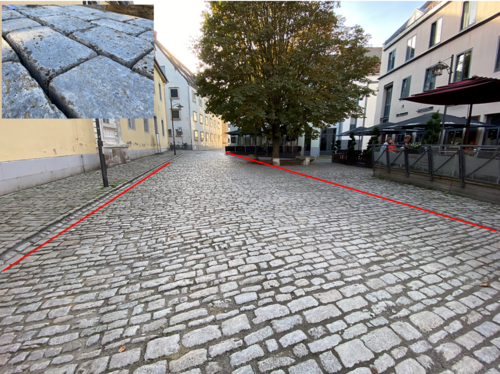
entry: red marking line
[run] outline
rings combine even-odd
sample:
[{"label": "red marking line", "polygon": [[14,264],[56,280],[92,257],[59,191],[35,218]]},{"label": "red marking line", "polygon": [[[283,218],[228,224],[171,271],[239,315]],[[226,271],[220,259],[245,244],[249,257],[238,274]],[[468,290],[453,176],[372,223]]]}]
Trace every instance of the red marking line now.
[{"label": "red marking line", "polygon": [[409,207],[429,213],[457,221],[478,227],[492,231],[497,233],[497,230],[476,224],[449,216],[428,210],[394,200],[377,195],[342,185],[325,180],[313,177],[308,175],[293,171],[287,169],[272,165],[259,161],[254,160],[228,152],[225,153],[227,154],[244,159],[272,167],[292,173],[323,182],[354,191],[371,196],[389,201],[395,203]]},{"label": "red marking line", "polygon": [[90,216],[116,199],[147,179],[170,164],[170,161],[164,165],[127,189],[116,196],[78,221],[67,228],[41,245],[24,256],[3,270],[5,271],[24,259],[53,240],[62,234],[78,224]]}]

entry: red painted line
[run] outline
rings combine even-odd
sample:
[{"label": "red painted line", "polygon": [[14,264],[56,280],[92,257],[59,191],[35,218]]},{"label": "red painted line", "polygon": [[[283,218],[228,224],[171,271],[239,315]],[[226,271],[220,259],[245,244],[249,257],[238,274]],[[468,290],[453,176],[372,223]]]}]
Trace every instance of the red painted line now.
[{"label": "red painted line", "polygon": [[116,199],[147,179],[170,164],[170,161],[164,165],[150,174],[122,192],[110,200],[81,219],[64,230],[41,245],[24,256],[3,270],[3,272],[7,270],[42,247],[61,235],[87,218]]},{"label": "red painted line", "polygon": [[283,168],[248,158],[228,152],[225,153],[227,154],[244,159],[258,163],[275,168],[316,180],[344,188],[364,194],[385,200],[402,205],[426,212],[457,221],[478,227],[492,231],[497,233],[497,230],[476,224],[439,213],[404,203],[367,192],[349,187],[339,184],[318,178]]}]

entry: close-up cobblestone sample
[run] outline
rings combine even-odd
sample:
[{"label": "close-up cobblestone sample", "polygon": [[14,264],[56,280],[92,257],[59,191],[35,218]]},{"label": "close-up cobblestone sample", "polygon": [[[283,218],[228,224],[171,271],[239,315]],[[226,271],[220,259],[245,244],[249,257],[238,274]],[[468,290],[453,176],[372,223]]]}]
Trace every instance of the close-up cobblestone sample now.
[{"label": "close-up cobblestone sample", "polygon": [[[14,5],[15,10],[2,10],[2,61],[19,61],[33,79],[23,81],[31,83],[17,85],[18,91],[6,89],[13,84],[2,85],[2,118],[52,118],[53,114],[46,111],[46,106],[34,109],[32,97],[40,97],[41,91],[50,108],[54,108],[68,118],[153,118],[154,114],[154,61],[147,57],[154,49],[154,21],[78,5]],[[29,103],[17,103],[16,108],[7,108],[6,104],[29,98]],[[56,85],[50,85],[57,77],[61,77]],[[83,71],[89,75],[85,77],[77,77]],[[101,59],[81,67],[85,63],[99,58]],[[97,65],[103,69],[99,74],[96,69]],[[141,69],[133,67],[140,61]],[[23,108],[34,113],[22,113]],[[33,94],[23,90],[36,90]],[[103,58],[114,60],[104,62]]]}]

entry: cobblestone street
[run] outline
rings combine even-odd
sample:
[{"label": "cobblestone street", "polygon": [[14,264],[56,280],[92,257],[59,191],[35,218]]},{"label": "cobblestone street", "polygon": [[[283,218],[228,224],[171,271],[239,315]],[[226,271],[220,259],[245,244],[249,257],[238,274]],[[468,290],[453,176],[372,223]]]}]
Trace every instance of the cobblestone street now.
[{"label": "cobblestone street", "polygon": [[[188,152],[173,160],[167,167],[0,275],[0,373],[95,374],[99,373],[142,374],[179,373],[288,374],[345,373],[447,374],[500,373],[500,235],[493,232],[258,164],[252,164],[219,151]],[[293,167],[289,169],[499,230],[500,226],[499,206],[372,177],[372,170],[327,163]],[[22,249],[24,255],[107,201],[108,196],[74,213],[39,236],[39,241]],[[11,250],[0,256],[2,269],[22,256]],[[48,188],[45,195],[39,193],[40,201],[47,201],[47,215],[55,208]],[[17,209],[13,198],[8,209]]]}]

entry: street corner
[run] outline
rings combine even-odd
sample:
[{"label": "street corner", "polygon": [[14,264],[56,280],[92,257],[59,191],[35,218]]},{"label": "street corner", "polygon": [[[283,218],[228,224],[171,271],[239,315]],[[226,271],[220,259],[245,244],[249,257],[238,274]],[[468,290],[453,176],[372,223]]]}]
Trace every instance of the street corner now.
[{"label": "street corner", "polygon": [[[4,118],[54,118],[54,113],[61,113],[66,118],[153,118],[154,106],[154,60],[149,56],[154,48],[154,21],[127,14],[113,12],[134,13],[128,5],[112,5],[113,11],[108,11],[106,6],[96,8],[79,5],[22,5],[12,4],[2,11],[2,62],[16,62],[22,65],[31,79],[26,78],[16,87],[23,88],[29,80],[30,95],[23,95],[11,90],[12,82],[2,85],[2,96],[4,104],[17,101],[14,108],[8,108],[3,104]],[[67,81],[77,76],[71,71],[81,72],[81,65],[99,57],[109,58],[118,65],[104,67],[100,61],[92,62],[90,66],[105,68],[99,75],[94,69],[86,80]],[[79,86],[90,82],[98,89],[92,90],[86,86]],[[113,92],[116,87],[124,97],[120,99]],[[106,74],[106,80],[98,80]],[[54,110],[47,111],[47,105]],[[37,99],[33,100],[33,91]],[[59,77],[56,84],[52,83]]]}]

